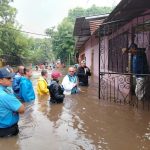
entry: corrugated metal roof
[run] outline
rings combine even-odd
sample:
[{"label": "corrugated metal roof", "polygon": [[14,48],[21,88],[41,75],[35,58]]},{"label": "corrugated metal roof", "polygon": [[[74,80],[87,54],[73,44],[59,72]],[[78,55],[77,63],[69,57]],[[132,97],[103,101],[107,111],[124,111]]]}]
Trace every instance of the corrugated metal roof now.
[{"label": "corrugated metal roof", "polygon": [[128,20],[133,18],[137,16],[142,13],[142,12],[147,10],[150,9],[150,0],[122,0],[110,14],[104,22],[106,23],[107,22],[119,20],[124,19],[124,20]]},{"label": "corrugated metal roof", "polygon": [[101,36],[105,35],[109,35],[113,32],[111,31],[115,32],[115,30],[117,30],[122,26],[132,20],[132,19],[140,16],[144,14],[143,13],[149,10],[150,10],[150,0],[122,0],[110,14],[104,21],[102,25],[100,30],[100,34]]}]

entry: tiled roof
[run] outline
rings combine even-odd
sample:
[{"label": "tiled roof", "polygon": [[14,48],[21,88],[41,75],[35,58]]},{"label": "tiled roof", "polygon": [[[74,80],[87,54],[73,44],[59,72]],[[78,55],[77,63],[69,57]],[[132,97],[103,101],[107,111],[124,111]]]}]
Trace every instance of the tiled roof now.
[{"label": "tiled roof", "polygon": [[85,42],[89,39],[92,34],[94,34],[94,33],[99,27],[103,22],[108,15],[109,14],[104,14],[106,15],[93,16],[89,17],[85,17],[77,18],[75,23],[74,30],[74,35],[76,38],[75,48],[76,50],[80,49]]}]

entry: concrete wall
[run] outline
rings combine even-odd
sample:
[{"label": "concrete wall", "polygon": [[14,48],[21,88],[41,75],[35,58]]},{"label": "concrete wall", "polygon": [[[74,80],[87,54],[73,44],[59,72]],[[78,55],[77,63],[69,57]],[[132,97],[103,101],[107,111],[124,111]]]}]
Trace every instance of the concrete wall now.
[{"label": "concrete wall", "polygon": [[98,78],[98,72],[99,68],[98,70],[99,64],[99,43],[98,38],[99,37],[95,38],[94,34],[92,37],[91,35],[91,38],[86,42],[85,47],[85,54],[87,66],[91,69],[92,73],[93,76],[97,76]]}]

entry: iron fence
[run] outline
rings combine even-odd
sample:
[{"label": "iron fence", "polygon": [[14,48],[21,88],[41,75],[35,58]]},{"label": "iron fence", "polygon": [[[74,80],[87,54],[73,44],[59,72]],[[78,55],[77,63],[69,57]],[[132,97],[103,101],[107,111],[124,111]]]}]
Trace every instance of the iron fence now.
[{"label": "iron fence", "polygon": [[[150,73],[149,75],[150,69],[150,23],[147,22],[148,17],[142,16],[137,17],[131,20],[124,20],[106,23],[101,25],[99,31],[99,98],[102,100],[109,100],[107,101],[123,104],[129,104],[138,108],[140,107],[150,110]],[[134,43],[137,47],[136,48],[136,54],[133,53],[133,47],[130,46]],[[135,72],[135,65],[137,70]],[[144,65],[146,61],[147,65]]]}]

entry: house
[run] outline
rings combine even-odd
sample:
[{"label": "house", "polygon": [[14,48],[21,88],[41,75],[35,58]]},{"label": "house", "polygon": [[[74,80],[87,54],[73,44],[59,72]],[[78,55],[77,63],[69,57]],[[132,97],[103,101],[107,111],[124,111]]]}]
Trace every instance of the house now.
[{"label": "house", "polygon": [[[108,99],[114,101],[127,103],[131,103],[132,99],[134,99],[135,78],[132,77],[136,75],[132,72],[131,61],[131,57],[130,53],[123,53],[123,48],[129,49],[131,43],[135,43],[140,49],[144,49],[147,57],[148,62],[148,66],[150,66],[150,10],[150,4],[148,0],[122,0],[118,5],[107,18],[104,22],[99,29],[99,35],[100,39],[99,44],[99,61],[100,59],[99,68],[100,77],[99,84],[99,97],[104,99]],[[144,98],[148,100],[149,95]],[[146,83],[144,88],[148,88],[147,87]],[[149,77],[147,83],[149,85]],[[145,75],[146,78],[150,75]]]},{"label": "house", "polygon": [[77,18],[75,23],[74,30],[74,35],[76,39],[75,47],[76,55],[76,59],[79,64],[81,60],[86,59],[87,66],[90,68],[93,73],[93,75],[98,77],[98,54],[97,56],[99,49],[99,42],[98,33],[96,32],[99,27],[99,25],[101,25],[108,15],[109,14],[106,14],[102,15],[89,17],[85,17]]},{"label": "house", "polygon": [[[94,33],[96,34],[87,35],[91,37],[82,37],[81,43],[77,39],[76,45],[82,44],[77,48],[79,53],[78,55],[82,57],[84,53],[88,64],[92,68],[93,66],[93,74],[99,77],[99,80],[96,81],[99,82],[99,98],[122,103],[131,103],[132,99],[134,99],[134,94],[133,90],[135,85],[134,82],[133,74],[131,66],[131,56],[128,52],[124,53],[124,49],[128,50],[131,44],[131,43],[135,43],[140,49],[144,49],[147,57],[149,69],[150,71],[150,4],[149,0],[122,0],[110,14],[103,21],[100,25],[98,29]],[[149,80],[147,83],[150,84]],[[148,94],[147,98],[150,97]],[[147,77],[150,75],[148,73]]]}]

